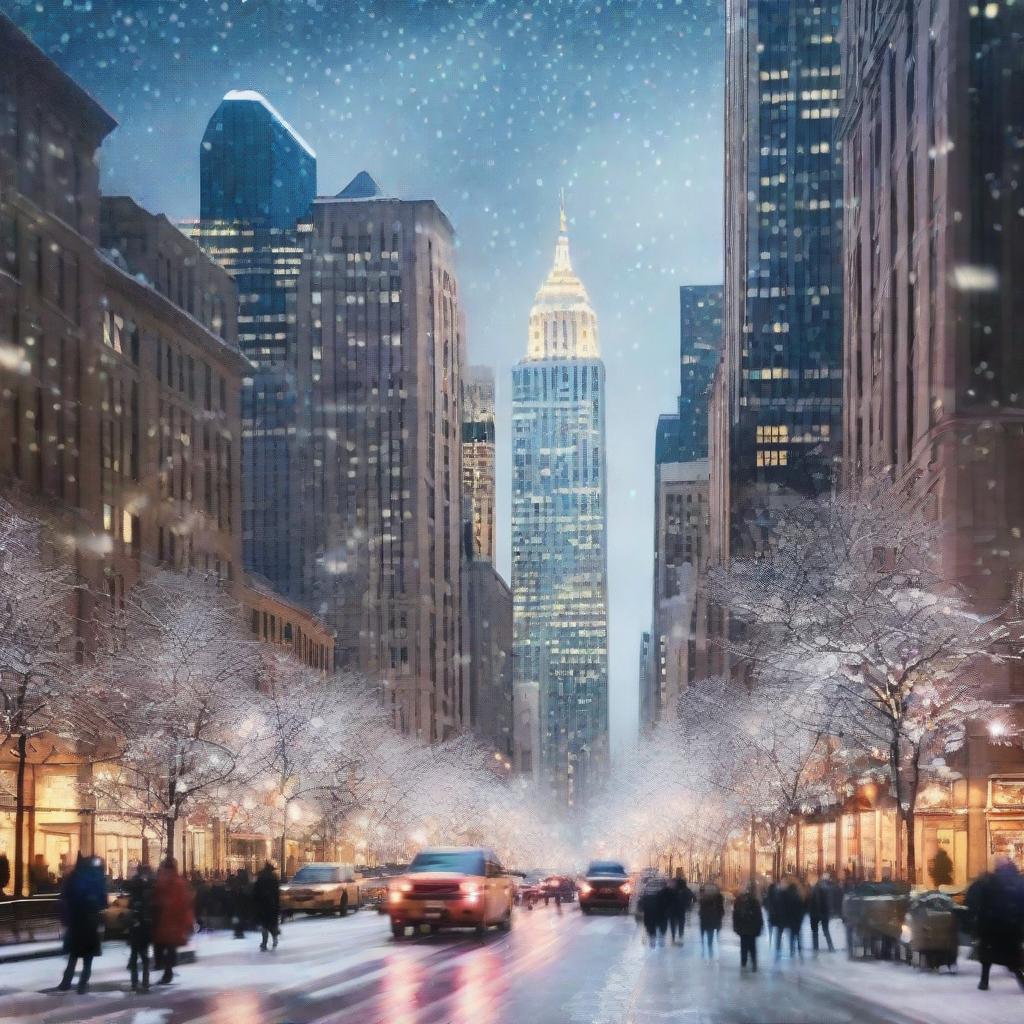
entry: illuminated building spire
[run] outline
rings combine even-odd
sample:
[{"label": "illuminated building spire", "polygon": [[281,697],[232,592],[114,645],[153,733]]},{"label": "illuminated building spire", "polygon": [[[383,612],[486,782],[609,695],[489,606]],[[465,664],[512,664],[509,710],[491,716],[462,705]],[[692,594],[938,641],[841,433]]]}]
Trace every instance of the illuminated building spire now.
[{"label": "illuminated building spire", "polygon": [[564,192],[560,192],[559,231],[552,268],[537,294],[531,310],[527,358],[531,360],[585,358],[598,358],[597,331],[597,320],[585,288],[573,270],[569,250],[568,221],[565,209]]}]

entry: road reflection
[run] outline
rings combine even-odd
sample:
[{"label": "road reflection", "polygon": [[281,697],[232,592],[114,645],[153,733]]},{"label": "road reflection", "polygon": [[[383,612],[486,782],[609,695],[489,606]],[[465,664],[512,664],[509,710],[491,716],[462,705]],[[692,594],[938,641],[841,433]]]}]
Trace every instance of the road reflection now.
[{"label": "road reflection", "polygon": [[491,948],[484,947],[463,960],[457,969],[455,1014],[452,1024],[493,1024],[496,1020],[496,1010],[505,987],[502,960]]}]

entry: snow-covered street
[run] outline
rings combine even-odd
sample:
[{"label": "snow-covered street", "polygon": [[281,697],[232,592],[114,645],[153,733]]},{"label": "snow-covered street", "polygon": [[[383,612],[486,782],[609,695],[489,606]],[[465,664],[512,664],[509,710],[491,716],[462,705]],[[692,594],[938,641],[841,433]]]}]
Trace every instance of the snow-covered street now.
[{"label": "snow-covered street", "polygon": [[929,974],[891,963],[849,962],[842,951],[775,963],[760,939],[761,970],[755,975],[740,970],[736,937],[723,931],[721,949],[713,960],[702,959],[692,921],[683,947],[648,948],[631,917],[583,917],[574,906],[559,915],[554,907],[518,912],[511,935],[492,933],[483,941],[461,933],[393,942],[386,918],[367,911],[347,919],[299,920],[286,925],[278,951],[261,954],[255,935],[241,942],[224,933],[196,938],[196,962],[182,967],[173,985],[135,996],[128,989],[125,946],[110,942],[96,962],[89,994],[55,993],[62,962],[56,958],[0,966],[0,1023],[5,1024],[179,1024],[313,1024],[685,1024],[866,1022],[948,1024],[985,1020],[986,1024],[1018,1024],[1024,1011],[1024,996],[1007,972],[995,969],[990,992],[977,992],[978,965],[961,959],[959,974]]}]

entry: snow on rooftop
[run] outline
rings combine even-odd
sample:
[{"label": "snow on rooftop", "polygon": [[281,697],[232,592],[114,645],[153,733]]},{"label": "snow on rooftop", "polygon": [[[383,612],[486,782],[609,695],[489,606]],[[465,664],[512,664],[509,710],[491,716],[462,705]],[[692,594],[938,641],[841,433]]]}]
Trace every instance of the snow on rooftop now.
[{"label": "snow on rooftop", "polygon": [[316,153],[312,148],[269,101],[258,91],[243,89],[241,90],[230,90],[223,97],[223,101],[248,101],[260,103],[289,133],[312,158],[316,160]]}]

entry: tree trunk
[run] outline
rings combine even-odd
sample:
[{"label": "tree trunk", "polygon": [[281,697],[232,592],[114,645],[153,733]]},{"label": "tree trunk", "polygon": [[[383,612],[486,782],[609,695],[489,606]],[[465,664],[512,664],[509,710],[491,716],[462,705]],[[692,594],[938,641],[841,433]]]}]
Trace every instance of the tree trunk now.
[{"label": "tree trunk", "polygon": [[166,839],[165,858],[169,859],[174,857],[174,852],[176,825],[176,820],[175,816],[168,814],[165,819],[166,829]]},{"label": "tree trunk", "polygon": [[14,876],[13,895],[17,897],[28,895],[25,886],[24,843],[25,799],[25,783],[27,752],[27,738],[24,733],[18,735],[17,746],[16,803],[15,821]]},{"label": "tree trunk", "polygon": [[908,880],[912,886],[917,883],[917,872],[915,842],[915,815],[913,811],[909,811],[904,817],[904,821],[906,830],[907,850],[907,872]]},{"label": "tree trunk", "polygon": [[787,867],[786,863],[788,830],[788,821],[781,827],[780,832],[778,866],[774,880],[777,882],[781,881],[781,877],[786,873]]},{"label": "tree trunk", "polygon": [[755,822],[754,816],[752,814],[750,819],[749,848],[749,880],[752,885],[756,877],[756,845]]},{"label": "tree trunk", "polygon": [[286,809],[285,820],[280,839],[280,855],[279,874],[282,881],[286,878],[286,847],[287,825],[287,807]]}]

